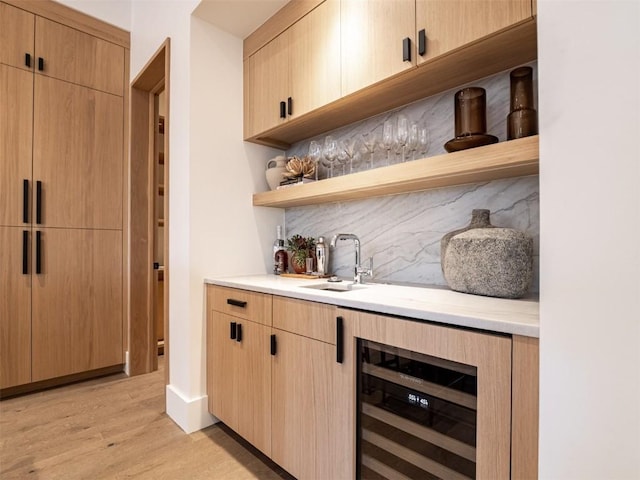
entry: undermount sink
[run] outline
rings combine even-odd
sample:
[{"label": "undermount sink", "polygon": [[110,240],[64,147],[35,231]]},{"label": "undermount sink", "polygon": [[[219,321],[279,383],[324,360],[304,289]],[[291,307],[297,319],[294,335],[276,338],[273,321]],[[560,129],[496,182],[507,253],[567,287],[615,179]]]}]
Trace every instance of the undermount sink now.
[{"label": "undermount sink", "polygon": [[330,282],[325,282],[308,285],[303,286],[300,288],[305,288],[319,290],[339,292],[343,292],[364,289],[368,286],[360,284],[355,284],[351,282]]}]

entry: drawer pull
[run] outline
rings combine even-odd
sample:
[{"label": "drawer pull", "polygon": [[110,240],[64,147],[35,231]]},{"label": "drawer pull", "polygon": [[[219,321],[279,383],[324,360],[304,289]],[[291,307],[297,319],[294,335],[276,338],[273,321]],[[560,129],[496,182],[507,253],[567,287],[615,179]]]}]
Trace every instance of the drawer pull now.
[{"label": "drawer pull", "polygon": [[336,363],[343,363],[344,351],[344,338],[343,317],[339,316],[336,319]]},{"label": "drawer pull", "polygon": [[406,62],[410,62],[411,60],[411,41],[409,37],[407,37],[403,39],[403,61]]},{"label": "drawer pull", "polygon": [[426,31],[427,30],[423,29],[419,31],[418,44],[418,54],[423,57],[426,53]]},{"label": "drawer pull", "polygon": [[230,338],[231,340],[235,340],[237,335],[237,326],[236,322],[230,322]]},{"label": "drawer pull", "polygon": [[23,255],[22,262],[23,264],[22,269],[22,273],[25,275],[29,273],[28,266],[28,261],[29,239],[29,233],[26,229],[23,232]]},{"label": "drawer pull", "polygon": [[36,183],[36,223],[41,225],[42,221],[42,182],[38,180]]},{"label": "drawer pull", "polygon": [[23,223],[29,223],[29,180],[23,178]]},{"label": "drawer pull", "polygon": [[270,337],[270,354],[275,357],[277,350],[276,335],[274,334],[273,333]]},{"label": "drawer pull", "polygon": [[242,340],[242,326],[241,324],[237,324],[236,331],[236,340],[237,342],[241,342]]},{"label": "drawer pull", "polygon": [[227,304],[234,306],[236,306],[242,308],[246,308],[247,304],[247,302],[246,301],[242,301],[229,298],[227,300]]},{"label": "drawer pull", "polygon": [[36,274],[41,274],[42,272],[42,258],[41,231],[36,231]]}]

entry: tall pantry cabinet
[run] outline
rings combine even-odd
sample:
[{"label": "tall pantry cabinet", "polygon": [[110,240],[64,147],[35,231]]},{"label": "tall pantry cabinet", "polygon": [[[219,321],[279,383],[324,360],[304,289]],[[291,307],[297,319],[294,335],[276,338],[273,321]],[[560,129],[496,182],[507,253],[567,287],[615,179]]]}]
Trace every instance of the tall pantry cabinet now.
[{"label": "tall pantry cabinet", "polygon": [[123,364],[124,257],[126,251],[123,207],[125,195],[125,132],[127,68],[129,34],[53,2],[12,0],[0,3],[0,245],[0,385],[3,389]]}]

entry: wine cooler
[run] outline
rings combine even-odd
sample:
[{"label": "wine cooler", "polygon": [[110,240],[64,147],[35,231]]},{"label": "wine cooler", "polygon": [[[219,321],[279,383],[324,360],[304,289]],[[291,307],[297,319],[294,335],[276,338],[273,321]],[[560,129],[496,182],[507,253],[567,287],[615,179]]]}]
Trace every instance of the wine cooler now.
[{"label": "wine cooler", "polygon": [[360,339],[358,343],[358,410],[357,477],[364,479],[462,479],[476,478],[477,371],[476,367],[458,363],[407,350]]}]

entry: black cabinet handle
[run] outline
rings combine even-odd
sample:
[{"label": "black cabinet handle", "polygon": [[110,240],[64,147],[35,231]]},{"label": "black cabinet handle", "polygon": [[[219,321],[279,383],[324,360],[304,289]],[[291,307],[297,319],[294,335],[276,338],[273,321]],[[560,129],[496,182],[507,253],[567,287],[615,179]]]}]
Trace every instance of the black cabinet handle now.
[{"label": "black cabinet handle", "polygon": [[411,61],[411,41],[409,37],[405,37],[407,38],[404,38],[402,43],[403,45],[403,61]]},{"label": "black cabinet handle", "polygon": [[227,304],[235,306],[242,308],[244,308],[247,306],[247,302],[246,301],[242,301],[229,298],[227,300]]},{"label": "black cabinet handle", "polygon": [[292,97],[288,97],[287,102],[287,111],[288,115],[292,115]]},{"label": "black cabinet handle", "polygon": [[42,57],[38,57],[38,69],[39,71],[43,71],[44,69],[44,59]]},{"label": "black cabinet handle", "polygon": [[343,363],[344,349],[344,340],[343,317],[339,316],[336,319],[336,363]]},{"label": "black cabinet handle", "polygon": [[28,213],[29,209],[28,207],[29,203],[29,180],[25,179],[23,181],[23,223],[29,223],[29,217]]},{"label": "black cabinet handle", "polygon": [[236,331],[236,340],[237,342],[241,342],[242,340],[242,326],[241,324],[237,324]]},{"label": "black cabinet handle", "polygon": [[23,264],[22,269],[22,273],[26,275],[27,274],[29,273],[28,268],[28,261],[29,239],[29,233],[26,229],[23,232],[23,255],[22,262]]},{"label": "black cabinet handle", "polygon": [[283,101],[281,101],[280,104],[280,118],[286,118],[286,103]]},{"label": "black cabinet handle", "polygon": [[423,29],[419,31],[418,40],[418,54],[423,57],[426,53],[426,31],[427,30]]},{"label": "black cabinet handle", "polygon": [[42,272],[42,257],[41,232],[37,230],[36,235],[36,274],[41,274]]},{"label": "black cabinet handle", "polygon": [[25,66],[28,66],[26,67],[31,68],[31,55],[29,53],[25,53]]},{"label": "black cabinet handle", "polygon": [[235,340],[237,335],[237,326],[236,322],[230,322],[230,338],[231,340]]},{"label": "black cabinet handle", "polygon": [[273,334],[270,337],[270,354],[275,357],[277,349],[276,336],[277,335]]},{"label": "black cabinet handle", "polygon": [[42,209],[42,182],[37,180],[36,185],[36,221],[37,225],[42,223],[42,217],[41,213]]}]

